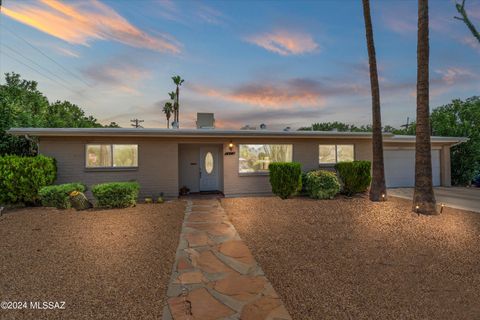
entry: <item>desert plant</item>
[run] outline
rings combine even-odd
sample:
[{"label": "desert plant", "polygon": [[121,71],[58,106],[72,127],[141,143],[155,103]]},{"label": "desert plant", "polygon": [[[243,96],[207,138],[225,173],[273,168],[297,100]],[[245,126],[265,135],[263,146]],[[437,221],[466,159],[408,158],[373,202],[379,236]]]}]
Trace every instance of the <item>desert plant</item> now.
[{"label": "desert plant", "polygon": [[71,206],[77,210],[84,210],[88,209],[92,207],[92,205],[83,192],[78,191],[74,191],[69,194],[69,198],[71,205]]},{"label": "desert plant", "polygon": [[302,172],[300,163],[292,162],[275,162],[269,164],[270,182],[272,188],[272,192],[276,195],[283,199],[285,199],[296,194],[301,190],[302,186],[302,181],[301,176]]},{"label": "desert plant", "polygon": [[55,207],[61,209],[66,209],[71,207],[70,194],[75,191],[81,192],[85,192],[86,188],[83,184],[79,183],[67,183],[69,184],[53,185],[44,187],[40,189],[39,194],[42,206],[49,207]]},{"label": "desert plant", "polygon": [[371,181],[371,173],[370,169],[371,165],[370,161],[353,161],[351,162],[340,162],[335,165],[335,169],[336,169],[338,173],[342,183],[342,192],[349,196],[357,193],[364,192],[368,189]]},{"label": "desert plant", "polygon": [[0,204],[34,204],[38,202],[39,198],[38,191],[43,187],[52,184],[56,178],[56,166],[55,159],[39,155],[35,157],[7,156],[0,157]]},{"label": "desert plant", "polygon": [[96,207],[118,208],[122,208],[134,206],[136,205],[136,203],[139,191],[139,184],[136,182],[114,182],[110,183],[106,183],[94,185],[92,188],[92,192],[96,200]]},{"label": "desert plant", "polygon": [[315,171],[307,172],[305,179],[305,188],[308,193],[309,197],[316,199],[332,199],[340,190],[340,183],[335,173],[333,172],[322,170]]}]

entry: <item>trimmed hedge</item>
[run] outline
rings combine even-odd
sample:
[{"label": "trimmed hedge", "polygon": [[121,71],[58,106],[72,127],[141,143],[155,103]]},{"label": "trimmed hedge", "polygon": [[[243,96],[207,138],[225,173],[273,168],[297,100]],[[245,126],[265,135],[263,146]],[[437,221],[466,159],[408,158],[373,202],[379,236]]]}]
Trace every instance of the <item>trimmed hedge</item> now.
[{"label": "trimmed hedge", "polygon": [[371,161],[354,161],[352,162],[340,162],[335,165],[335,169],[336,169],[343,184],[343,191],[346,195],[350,196],[357,193],[364,192],[368,189],[371,181]]},{"label": "trimmed hedge", "polygon": [[49,207],[55,207],[59,209],[66,209],[71,207],[71,203],[69,195],[74,191],[83,192],[87,191],[85,185],[78,183],[69,183],[67,184],[55,185],[43,187],[39,192],[39,195],[41,199],[42,206]]},{"label": "trimmed hedge", "polygon": [[115,182],[111,183],[105,183],[92,186],[92,192],[96,200],[96,207],[119,208],[123,208],[135,206],[137,201],[140,185],[136,182]]},{"label": "trimmed hedge", "polygon": [[306,185],[305,188],[308,193],[309,197],[316,199],[332,199],[340,190],[340,183],[335,173],[333,172],[322,170],[315,171],[307,172],[305,180]]},{"label": "trimmed hedge", "polygon": [[7,156],[0,157],[0,204],[37,204],[39,199],[38,192],[42,187],[53,184],[56,178],[56,164],[55,159],[40,155],[35,157]]},{"label": "trimmed hedge", "polygon": [[302,178],[301,164],[294,162],[274,162],[276,163],[269,163],[270,183],[272,187],[272,192],[276,195],[283,199],[285,199],[298,193],[302,188]]}]

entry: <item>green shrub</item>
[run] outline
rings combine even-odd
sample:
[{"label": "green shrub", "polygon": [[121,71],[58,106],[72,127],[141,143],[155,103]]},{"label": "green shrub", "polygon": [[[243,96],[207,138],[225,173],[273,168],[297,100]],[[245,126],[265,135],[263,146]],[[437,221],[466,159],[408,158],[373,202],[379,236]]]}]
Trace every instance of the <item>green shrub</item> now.
[{"label": "green shrub", "polygon": [[307,172],[305,181],[306,185],[305,187],[308,194],[311,198],[318,199],[332,199],[340,190],[340,183],[335,173],[333,172],[322,170],[315,171]]},{"label": "green shrub", "polygon": [[293,162],[278,162],[269,164],[270,179],[270,183],[272,187],[272,192],[276,195],[283,199],[285,199],[296,194],[301,190],[302,186],[301,173],[301,164]]},{"label": "green shrub", "polygon": [[370,161],[355,161],[351,162],[338,162],[335,166],[343,185],[343,191],[346,195],[350,196],[356,193],[365,192],[368,188],[370,184],[371,180],[371,165]]},{"label": "green shrub", "polygon": [[52,184],[56,178],[56,166],[55,159],[39,155],[35,157],[7,156],[0,157],[0,204],[33,204],[37,203],[39,199],[38,192],[42,187]]},{"label": "green shrub", "polygon": [[79,183],[69,183],[66,184],[47,186],[40,189],[39,194],[41,201],[42,205],[46,207],[55,207],[61,209],[66,209],[71,207],[71,203],[69,197],[70,193],[74,191],[85,192],[86,188],[83,184]]},{"label": "green shrub", "polygon": [[137,201],[139,190],[139,184],[136,182],[115,182],[111,183],[105,183],[96,185],[92,187],[92,192],[96,200],[96,207],[121,208],[135,206]]}]

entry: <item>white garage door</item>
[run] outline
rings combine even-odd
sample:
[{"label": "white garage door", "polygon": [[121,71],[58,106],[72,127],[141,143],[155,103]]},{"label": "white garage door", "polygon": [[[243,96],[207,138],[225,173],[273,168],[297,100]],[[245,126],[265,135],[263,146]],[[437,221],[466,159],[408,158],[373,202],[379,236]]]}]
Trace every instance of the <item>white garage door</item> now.
[{"label": "white garage door", "polygon": [[[414,187],[415,163],[415,150],[384,150],[384,159],[386,182],[387,187]],[[440,154],[439,150],[432,150],[432,163],[433,185],[438,187],[440,184]]]}]

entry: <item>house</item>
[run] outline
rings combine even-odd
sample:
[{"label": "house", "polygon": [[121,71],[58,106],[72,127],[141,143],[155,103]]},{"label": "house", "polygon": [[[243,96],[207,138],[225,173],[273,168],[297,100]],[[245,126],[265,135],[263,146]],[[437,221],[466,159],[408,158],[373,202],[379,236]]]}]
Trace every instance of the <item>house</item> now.
[{"label": "house", "polygon": [[[161,191],[167,197],[178,197],[180,187],[186,186],[192,192],[219,191],[228,196],[271,193],[268,175],[268,164],[273,161],[293,161],[300,162],[304,171],[321,168],[332,168],[337,161],[372,160],[372,133],[353,132],[278,131],[262,129],[254,130],[224,130],[212,129],[213,125],[201,118],[196,129],[103,128],[13,128],[8,133],[39,139],[39,153],[57,159],[58,174],[57,183],[82,182],[89,186],[104,182],[137,180],[141,186],[141,196],[158,196]],[[415,136],[400,136],[384,133],[384,149],[386,181],[388,187],[408,187],[414,185],[414,158]],[[433,182],[435,186],[450,186],[450,147],[467,140],[455,137],[432,137],[432,156]]]}]

